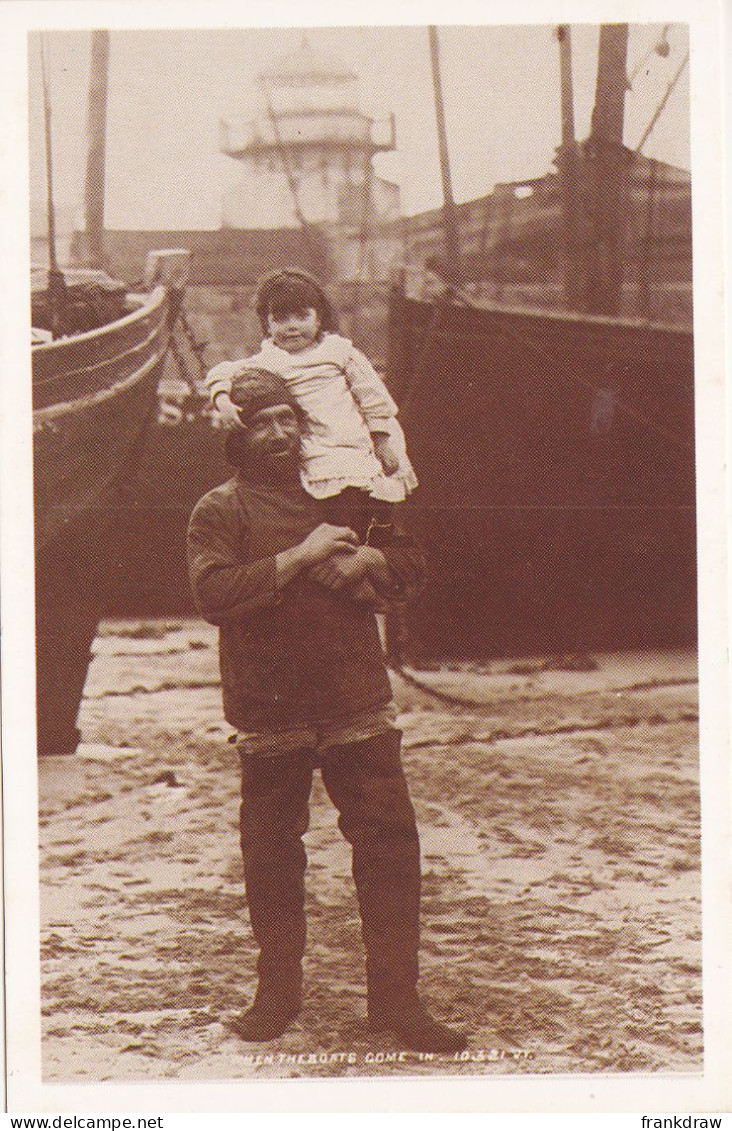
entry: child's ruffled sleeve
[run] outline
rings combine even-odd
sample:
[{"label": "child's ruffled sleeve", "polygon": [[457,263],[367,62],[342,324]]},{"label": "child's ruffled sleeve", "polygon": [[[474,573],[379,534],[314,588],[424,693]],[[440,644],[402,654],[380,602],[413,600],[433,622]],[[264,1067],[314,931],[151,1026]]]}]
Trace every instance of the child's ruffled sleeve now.
[{"label": "child's ruffled sleeve", "polygon": [[242,361],[222,361],[207,372],[204,378],[204,383],[213,404],[217,395],[222,392],[229,393],[231,389],[232,381],[244,368]]},{"label": "child's ruffled sleeve", "polygon": [[385,385],[365,355],[350,343],[344,366],[345,377],[351,392],[360,409],[366,423],[372,433],[380,432],[389,433],[389,421],[393,420],[398,410]]}]

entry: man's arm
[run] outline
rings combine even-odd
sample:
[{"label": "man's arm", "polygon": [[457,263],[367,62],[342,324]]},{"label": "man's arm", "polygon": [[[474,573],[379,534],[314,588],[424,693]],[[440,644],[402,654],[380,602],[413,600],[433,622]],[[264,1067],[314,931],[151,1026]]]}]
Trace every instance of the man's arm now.
[{"label": "man's arm", "polygon": [[246,534],[227,500],[207,496],[198,503],[189,522],[187,538],[187,554],[190,583],[198,606],[204,618],[213,624],[221,624],[230,619],[245,617],[276,603],[277,597],[276,563],[273,557],[247,563],[243,562],[243,541]]},{"label": "man's arm", "polygon": [[225,500],[206,497],[195,508],[188,529],[187,550],[190,581],[199,609],[206,620],[218,625],[234,619],[244,619],[261,610],[276,605],[283,588],[302,572],[321,561],[331,553],[347,554],[355,544],[357,536],[349,529],[322,524],[297,545],[276,555],[248,562],[243,561],[245,531],[239,519],[226,504]]},{"label": "man's arm", "polygon": [[354,532],[348,528],[322,523],[300,543],[293,547],[277,554],[275,558],[277,585],[280,590],[302,572],[311,570],[328,561],[332,556],[347,559],[357,552],[357,538]]},{"label": "man's arm", "polygon": [[340,590],[356,586],[362,581],[370,581],[379,595],[389,600],[405,601],[416,595],[423,587],[425,570],[422,553],[414,540],[398,523],[391,523],[379,546],[368,545],[359,547],[347,557],[335,555],[309,571],[309,577],[334,590]]}]

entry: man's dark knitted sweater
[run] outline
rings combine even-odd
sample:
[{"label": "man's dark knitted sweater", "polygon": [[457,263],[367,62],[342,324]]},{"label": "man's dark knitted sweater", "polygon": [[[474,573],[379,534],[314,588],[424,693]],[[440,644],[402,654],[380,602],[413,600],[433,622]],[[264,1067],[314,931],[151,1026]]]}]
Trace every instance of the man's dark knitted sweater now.
[{"label": "man's dark knitted sweater", "polygon": [[[203,617],[220,627],[220,656],[225,718],[240,731],[270,730],[345,718],[389,701],[391,692],[373,612],[344,594],[335,593],[301,575],[277,591],[275,555],[298,544],[323,521],[316,503],[297,485],[285,487],[246,482],[241,474],[201,498],[194,511],[188,529],[188,562],[192,587]],[[388,545],[381,546],[393,580],[395,596],[406,597],[421,582],[421,560],[412,540],[396,530]]]}]

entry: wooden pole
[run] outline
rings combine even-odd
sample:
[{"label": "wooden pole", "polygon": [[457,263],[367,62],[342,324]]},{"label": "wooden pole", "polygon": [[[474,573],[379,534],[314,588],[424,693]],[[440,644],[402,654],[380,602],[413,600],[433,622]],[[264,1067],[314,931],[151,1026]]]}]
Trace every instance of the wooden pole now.
[{"label": "wooden pole", "polygon": [[628,89],[627,64],[628,24],[602,25],[600,32],[596,93],[589,144],[590,164],[587,189],[589,193],[590,233],[586,295],[587,309],[590,313],[615,316],[621,312],[624,280],[623,244],[626,224],[629,190],[628,180],[632,156],[623,148],[624,109],[625,95]]},{"label": "wooden pole", "polygon": [[56,246],[55,212],[53,186],[52,133],[52,121],[49,79],[45,40],[42,34],[40,44],[44,115],[44,133],[46,164],[47,215],[49,270],[47,291],[51,332],[54,340],[62,336],[62,329],[66,290],[65,280],[62,272],[58,266]]},{"label": "wooden pole", "polygon": [[579,210],[578,169],[579,156],[577,150],[575,131],[574,104],[570,25],[562,24],[557,27],[557,39],[559,44],[561,117],[561,144],[557,161],[560,177],[565,243],[564,270],[563,275],[564,303],[570,310],[583,311],[585,306],[584,298],[586,269],[580,235],[581,229]]},{"label": "wooden pole", "polygon": [[563,24],[557,27],[557,38],[559,43],[560,61],[562,146],[574,145],[576,139],[575,134],[574,106],[571,46],[571,30],[569,25]]},{"label": "wooden pole", "polygon": [[649,175],[647,187],[646,229],[641,248],[641,253],[639,267],[639,304],[638,317],[650,321],[652,317],[652,264],[654,245],[656,178],[656,163],[652,160],[649,164]]},{"label": "wooden pole", "polygon": [[88,267],[104,268],[104,210],[107,98],[109,62],[109,31],[96,29],[92,34],[91,46],[88,115],[88,147],[85,195],[85,224],[87,239],[86,256]]},{"label": "wooden pole", "polygon": [[437,28],[432,25],[428,27],[439,151],[443,196],[443,221],[447,264],[450,275],[449,282],[459,285],[461,280],[460,245],[456,211],[452,187],[445,121],[443,96],[440,69]]},{"label": "wooden pole", "polygon": [[600,28],[595,104],[592,117],[591,134],[594,139],[622,146],[623,138],[625,96],[628,89],[627,67],[628,24],[604,24]]},{"label": "wooden pole", "polygon": [[41,60],[44,114],[44,134],[46,165],[46,181],[47,217],[49,265],[51,270],[56,270],[57,264],[55,230],[55,215],[53,195],[52,121],[49,85],[48,66],[44,39],[41,36]]}]

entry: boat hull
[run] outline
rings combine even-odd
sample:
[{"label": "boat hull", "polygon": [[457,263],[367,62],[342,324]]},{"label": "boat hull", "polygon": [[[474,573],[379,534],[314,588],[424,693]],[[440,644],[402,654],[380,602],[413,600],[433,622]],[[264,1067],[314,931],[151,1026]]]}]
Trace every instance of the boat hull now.
[{"label": "boat hull", "polygon": [[485,310],[413,302],[397,291],[392,295],[390,372],[420,484],[411,507],[412,523],[430,562],[430,585],[411,613],[411,635],[420,653],[442,657],[601,647],[649,646],[693,641],[696,633],[696,555],[694,451],[693,343],[691,333],[671,327],[525,311]]},{"label": "boat hull", "polygon": [[89,651],[99,618],[107,612],[110,600],[109,580],[120,541],[120,522],[124,523],[123,490],[136,476],[147,429],[156,412],[156,393],[168,340],[167,298],[161,288],[131,314],[96,331],[37,347],[33,351],[34,403],[34,487],[35,507],[38,753],[70,753],[77,745],[76,716],[89,661]]}]

